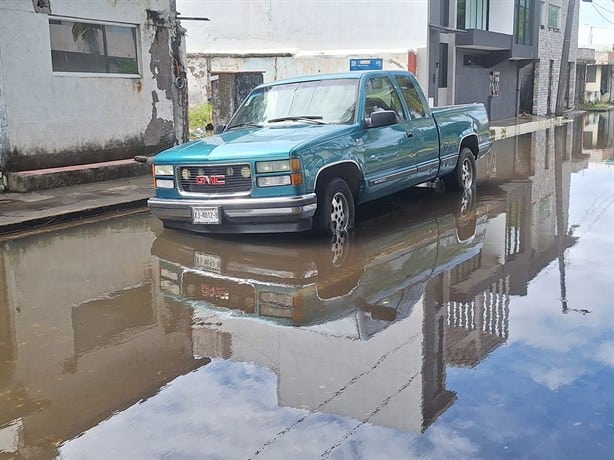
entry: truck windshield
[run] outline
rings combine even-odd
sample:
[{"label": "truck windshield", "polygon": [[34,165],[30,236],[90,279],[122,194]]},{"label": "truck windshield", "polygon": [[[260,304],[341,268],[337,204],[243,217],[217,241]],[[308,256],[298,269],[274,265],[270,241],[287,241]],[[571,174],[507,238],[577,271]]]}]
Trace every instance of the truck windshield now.
[{"label": "truck windshield", "polygon": [[275,85],[254,90],[245,100],[229,123],[228,128],[250,125],[265,125],[272,122],[278,125],[282,122],[296,123],[315,122],[319,124],[354,124],[358,83],[359,79],[332,79]]}]

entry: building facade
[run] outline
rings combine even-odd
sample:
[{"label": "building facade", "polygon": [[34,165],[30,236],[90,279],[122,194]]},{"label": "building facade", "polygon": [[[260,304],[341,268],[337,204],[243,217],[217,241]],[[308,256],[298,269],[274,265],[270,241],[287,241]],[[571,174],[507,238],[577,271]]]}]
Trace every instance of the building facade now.
[{"label": "building facade", "polygon": [[130,158],[138,154],[151,154],[185,139],[184,128],[186,91],[183,64],[185,53],[182,30],[176,22],[175,0],[143,0],[127,2],[108,0],[85,2],[74,0],[3,0],[0,4],[0,170],[6,172],[50,168]]},{"label": "building facade", "polygon": [[[217,85],[239,88],[255,75],[254,83],[299,75],[350,70],[351,58],[371,59],[380,58],[383,69],[408,69],[415,72],[432,106],[478,102],[485,103],[492,120],[510,118],[524,112],[539,115],[554,113],[556,103],[569,0],[552,0],[544,3],[534,0],[435,0],[372,2],[355,1],[350,9],[347,2],[261,0],[201,3],[194,0],[178,0],[178,10],[186,16],[208,16],[210,23],[183,23],[189,30],[187,42],[191,104],[198,105],[210,99],[216,107],[220,102],[216,96]],[[575,58],[579,1],[572,0],[573,19],[569,31],[570,42],[564,62],[571,63],[562,82],[566,85],[565,108],[574,106]],[[231,110],[245,95],[247,89],[231,92]]]}]

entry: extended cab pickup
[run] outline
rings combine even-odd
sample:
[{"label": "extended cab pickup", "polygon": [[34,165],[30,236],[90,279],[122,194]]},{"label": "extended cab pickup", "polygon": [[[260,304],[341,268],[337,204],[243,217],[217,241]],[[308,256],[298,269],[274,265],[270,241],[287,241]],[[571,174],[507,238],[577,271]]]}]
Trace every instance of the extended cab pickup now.
[{"label": "extended cab pickup", "polygon": [[327,75],[318,75],[260,85],[249,94],[220,134],[174,147],[155,156],[152,162],[156,196],[147,201],[152,213],[163,221],[165,227],[201,232],[252,233],[304,231],[314,229],[328,234],[354,227],[355,205],[391,194],[405,188],[441,178],[448,189],[456,191],[473,188],[476,176],[476,161],[490,149],[488,118],[482,103],[430,109],[413,74],[402,71],[367,71]]}]

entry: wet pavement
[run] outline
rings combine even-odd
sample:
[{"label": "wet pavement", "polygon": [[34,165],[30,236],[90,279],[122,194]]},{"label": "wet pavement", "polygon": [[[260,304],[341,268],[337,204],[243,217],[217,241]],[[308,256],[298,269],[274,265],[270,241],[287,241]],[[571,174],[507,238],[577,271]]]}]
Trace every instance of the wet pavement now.
[{"label": "wet pavement", "polygon": [[64,227],[0,242],[0,459],[215,458],[231,459],[344,458],[370,459],[411,458],[611,458],[614,445],[614,284],[614,119],[606,114],[588,114],[570,124],[496,142],[492,154],[480,164],[480,180],[475,194],[449,195],[435,189],[417,188],[359,208],[356,231],[329,241],[307,235],[210,237],[165,230],[147,213]]}]

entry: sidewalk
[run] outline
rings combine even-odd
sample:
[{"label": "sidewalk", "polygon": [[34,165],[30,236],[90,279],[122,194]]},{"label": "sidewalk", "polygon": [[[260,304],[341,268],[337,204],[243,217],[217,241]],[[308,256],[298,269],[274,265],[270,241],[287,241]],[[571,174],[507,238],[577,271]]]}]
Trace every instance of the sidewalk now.
[{"label": "sidewalk", "polygon": [[152,180],[150,175],[83,184],[25,193],[8,193],[0,194],[0,235],[25,230],[29,230],[65,221],[103,214],[112,211],[131,208],[145,207],[147,199],[153,195]]},{"label": "sidewalk", "polygon": [[[23,193],[0,193],[0,235],[26,230],[30,230],[61,222],[99,215],[113,211],[125,209],[145,208],[147,199],[153,195],[151,176],[145,175],[111,180]],[[497,140],[543,129],[570,121],[564,117],[549,118],[530,116],[492,123],[491,138]]]}]

